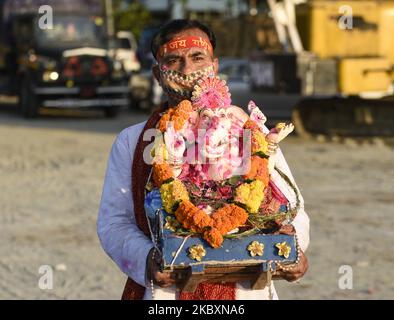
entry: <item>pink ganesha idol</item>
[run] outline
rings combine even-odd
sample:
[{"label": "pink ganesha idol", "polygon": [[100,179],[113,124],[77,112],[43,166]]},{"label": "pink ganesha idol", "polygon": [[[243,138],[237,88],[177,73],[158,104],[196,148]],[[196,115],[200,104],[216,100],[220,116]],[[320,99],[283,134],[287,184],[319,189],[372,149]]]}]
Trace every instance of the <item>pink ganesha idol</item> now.
[{"label": "pink ganesha idol", "polygon": [[195,163],[192,174],[199,176],[203,180],[220,180],[227,179],[237,174],[238,169],[243,163],[242,153],[240,139],[243,133],[243,125],[246,120],[239,116],[242,111],[239,107],[231,105],[231,101],[230,94],[225,82],[217,77],[211,77],[199,81],[194,88],[192,99],[194,111],[192,119],[189,123],[196,139],[191,148],[194,148],[190,154],[195,155]]},{"label": "pink ganesha idol", "polygon": [[230,178],[235,175],[245,174],[239,168],[246,168],[245,164],[248,153],[241,149],[243,133],[243,125],[249,118],[257,123],[261,130],[266,133],[266,139],[268,143],[269,169],[271,173],[275,162],[276,150],[279,142],[289,134],[294,128],[292,124],[288,125],[280,123],[274,128],[269,131],[264,126],[266,118],[252,100],[248,106],[249,115],[239,107],[231,104],[231,96],[225,82],[217,77],[210,77],[203,80],[199,80],[193,91],[192,102],[194,110],[184,128],[178,132],[170,125],[163,137],[169,153],[169,160],[173,167],[175,176],[181,179],[190,178],[196,183],[208,180],[214,180],[218,181]]}]

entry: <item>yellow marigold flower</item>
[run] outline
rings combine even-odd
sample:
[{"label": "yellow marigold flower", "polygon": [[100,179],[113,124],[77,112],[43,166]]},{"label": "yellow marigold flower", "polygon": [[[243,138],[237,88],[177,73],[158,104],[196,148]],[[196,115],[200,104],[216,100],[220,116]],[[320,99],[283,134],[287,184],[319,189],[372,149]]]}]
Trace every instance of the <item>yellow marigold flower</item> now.
[{"label": "yellow marigold flower", "polygon": [[250,183],[244,183],[239,186],[236,190],[235,201],[245,205],[246,209],[251,213],[257,213],[262,202],[264,198],[264,191],[265,187],[263,182],[260,180],[255,180]]},{"label": "yellow marigold flower", "polygon": [[159,134],[161,135],[156,136],[154,142],[153,148],[151,150],[151,155],[153,158],[153,163],[162,163],[168,159],[168,152],[165,145],[164,140],[163,134]]},{"label": "yellow marigold flower", "polygon": [[253,241],[248,245],[247,249],[252,257],[255,257],[256,255],[263,256],[264,248],[264,244],[261,243],[257,241]]},{"label": "yellow marigold flower", "polygon": [[252,154],[260,153],[264,153],[266,156],[268,153],[268,143],[265,138],[265,134],[259,130],[258,129],[254,129],[251,134],[252,136],[252,141],[251,148]]},{"label": "yellow marigold flower", "polygon": [[199,261],[203,260],[202,259],[206,254],[206,252],[204,248],[200,243],[199,245],[195,245],[189,248],[189,257],[192,259]]},{"label": "yellow marigold flower", "polygon": [[168,213],[172,213],[175,205],[181,201],[185,200],[189,200],[188,192],[186,188],[180,180],[176,179],[168,183],[161,185],[160,189],[161,197],[163,204],[164,208]]},{"label": "yellow marigold flower", "polygon": [[281,242],[283,243],[277,243],[276,246],[279,250],[278,255],[280,256],[284,256],[286,259],[289,258],[290,253],[291,251],[291,247],[285,242]]}]

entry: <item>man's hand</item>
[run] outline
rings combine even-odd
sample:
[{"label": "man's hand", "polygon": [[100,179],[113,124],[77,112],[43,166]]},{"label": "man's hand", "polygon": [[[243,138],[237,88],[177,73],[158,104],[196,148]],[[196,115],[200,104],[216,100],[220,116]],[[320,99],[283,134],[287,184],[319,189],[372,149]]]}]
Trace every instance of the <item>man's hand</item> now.
[{"label": "man's hand", "polygon": [[284,279],[290,282],[293,282],[298,280],[303,277],[303,276],[306,272],[308,268],[308,261],[306,257],[302,251],[300,253],[299,262],[297,265],[286,271],[280,270],[273,272],[273,277],[278,279],[279,278]]},{"label": "man's hand", "polygon": [[160,266],[162,258],[159,252],[154,248],[152,248],[149,253],[147,259],[147,265],[146,270],[148,281],[153,280],[154,284],[159,286],[163,288],[169,287],[175,284],[175,280],[172,273],[168,273],[160,272]]},{"label": "man's hand", "polygon": [[[273,277],[277,279],[284,279],[290,282],[293,282],[298,280],[303,277],[303,276],[306,272],[308,269],[308,261],[305,255],[301,250],[300,252],[299,263],[293,267],[289,270],[288,271],[278,270],[273,273]],[[278,231],[277,234],[284,234],[291,235],[295,234],[295,228],[291,225],[284,225],[286,226],[282,226]]]}]

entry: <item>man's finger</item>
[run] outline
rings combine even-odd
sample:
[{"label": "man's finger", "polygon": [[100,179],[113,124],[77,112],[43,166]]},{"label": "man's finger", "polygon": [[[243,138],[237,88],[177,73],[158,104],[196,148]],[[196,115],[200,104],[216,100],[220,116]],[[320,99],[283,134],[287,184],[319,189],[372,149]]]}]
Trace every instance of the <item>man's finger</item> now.
[{"label": "man's finger", "polygon": [[156,282],[155,284],[163,288],[165,288],[170,287],[174,285],[174,283],[168,282]]},{"label": "man's finger", "polygon": [[166,283],[171,283],[171,284],[175,283],[175,279],[171,277],[171,275],[166,273],[158,272],[156,272],[155,277],[156,282],[161,283],[165,282]]},{"label": "man's finger", "polygon": [[300,273],[296,274],[294,274],[288,275],[286,276],[286,280],[290,282],[294,282],[298,280],[302,277],[302,274]]}]

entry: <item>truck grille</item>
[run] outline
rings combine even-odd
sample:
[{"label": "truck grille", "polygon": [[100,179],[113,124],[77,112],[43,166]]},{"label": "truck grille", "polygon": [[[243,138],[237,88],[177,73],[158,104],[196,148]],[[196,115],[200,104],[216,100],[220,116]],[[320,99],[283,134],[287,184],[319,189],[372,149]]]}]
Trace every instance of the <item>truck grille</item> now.
[{"label": "truck grille", "polygon": [[88,79],[94,77],[106,77],[109,73],[109,66],[108,62],[105,58],[101,57],[89,56],[74,56],[66,59],[63,69],[62,73],[63,77],[67,79],[71,78],[73,79],[77,78],[82,79]]}]

